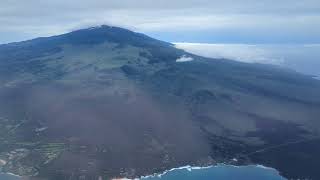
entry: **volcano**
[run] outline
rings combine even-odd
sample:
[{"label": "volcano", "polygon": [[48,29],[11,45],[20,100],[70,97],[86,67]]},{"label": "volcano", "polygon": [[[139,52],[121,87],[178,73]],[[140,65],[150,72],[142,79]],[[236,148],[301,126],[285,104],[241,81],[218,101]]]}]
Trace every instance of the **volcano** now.
[{"label": "volcano", "polygon": [[224,163],[237,165],[260,164],[278,169],[287,178],[308,178],[319,179],[320,147],[320,82],[308,76],[275,66],[259,64],[248,64],[225,59],[216,59],[201,57],[176,48],[173,44],[154,39],[145,35],[121,28],[108,26],[100,26],[94,28],[84,29],[57,36],[40,38],[21,42],[0,45],[0,155],[2,171],[35,178],[52,180],[77,179],[84,177],[90,179],[121,177],[133,178],[185,165],[203,166]]}]

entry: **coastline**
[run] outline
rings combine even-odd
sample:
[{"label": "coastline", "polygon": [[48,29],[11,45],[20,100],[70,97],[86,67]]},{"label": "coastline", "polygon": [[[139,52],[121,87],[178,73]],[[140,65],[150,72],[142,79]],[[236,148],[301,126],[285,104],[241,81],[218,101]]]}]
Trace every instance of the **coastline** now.
[{"label": "coastline", "polygon": [[[259,164],[244,165],[240,165],[238,166],[230,164],[223,163],[219,163],[215,165],[205,166],[193,166],[189,165],[173,168],[166,170],[161,173],[155,173],[150,175],[142,176],[138,178],[134,178],[132,179],[124,177],[122,178],[114,178],[111,180],[145,180],[151,178],[160,178],[166,175],[167,173],[178,170],[186,170],[190,172],[191,172],[194,170],[200,170],[214,168],[225,167],[242,168],[253,167],[268,170],[276,172],[276,174],[284,180],[288,180],[285,177],[281,176],[280,172],[276,169],[271,167],[267,167],[263,165]],[[9,172],[8,173],[0,172],[0,175],[6,175],[14,177],[21,179],[23,177]]]},{"label": "coastline", "polygon": [[14,177],[20,179],[24,178],[23,177],[13,173],[9,172],[0,172],[0,176],[1,175],[7,176],[5,175],[10,176],[13,178]]},{"label": "coastline", "polygon": [[170,169],[165,171],[161,173],[155,173],[151,175],[141,176],[142,177],[132,179],[124,177],[125,178],[115,178],[111,180],[143,180],[145,179],[157,177],[160,178],[170,172],[177,170],[184,170],[184,169],[190,172],[193,170],[210,169],[208,168],[223,167],[221,166],[228,167],[240,168],[247,167],[254,167],[263,169],[270,170],[277,172],[278,175],[285,180],[287,180],[285,177],[281,176],[279,171],[276,169],[271,167],[267,167],[263,165],[259,164],[246,165],[242,165],[238,166],[230,164],[223,163],[219,163],[215,165],[206,166],[200,167],[202,166],[194,166],[188,165]]},{"label": "coastline", "polygon": [[12,175],[10,176],[21,177],[19,178],[23,177],[18,175],[8,172],[10,173],[1,173],[3,174]]}]

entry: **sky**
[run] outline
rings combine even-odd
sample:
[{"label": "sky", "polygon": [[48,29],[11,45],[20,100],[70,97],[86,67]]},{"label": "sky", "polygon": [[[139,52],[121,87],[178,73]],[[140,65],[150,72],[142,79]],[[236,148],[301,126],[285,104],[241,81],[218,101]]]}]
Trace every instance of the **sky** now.
[{"label": "sky", "polygon": [[320,0],[282,0],[278,1],[270,0],[226,0],[222,1],[218,0],[163,0],[159,1],[145,0],[36,0],[20,1],[22,0],[0,0],[0,43],[5,43],[24,40],[41,36],[49,36],[63,33],[78,29],[104,24],[123,27],[136,31],[142,32],[159,39],[171,42],[210,43],[231,43],[254,44],[310,44],[320,43]]},{"label": "sky", "polygon": [[152,37],[169,42],[178,42],[177,47],[181,48],[196,54],[211,57],[222,57],[247,62],[255,62],[279,65],[293,69],[303,73],[316,75],[320,77],[320,0],[314,0],[204,0],[87,0],[0,0],[0,44],[19,41],[48,36],[57,35],[79,29],[102,25],[103,24],[121,27],[146,34]]}]

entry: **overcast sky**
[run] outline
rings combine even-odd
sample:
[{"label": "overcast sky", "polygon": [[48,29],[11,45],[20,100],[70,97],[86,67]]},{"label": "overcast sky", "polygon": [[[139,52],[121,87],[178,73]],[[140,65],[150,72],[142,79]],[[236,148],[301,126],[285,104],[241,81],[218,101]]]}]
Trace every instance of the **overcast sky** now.
[{"label": "overcast sky", "polygon": [[320,0],[248,0],[236,1],[226,0],[222,1],[218,0],[161,0],[157,1],[151,0],[0,0],[0,43],[24,40],[40,36],[46,36],[59,34],[76,29],[104,24],[124,27],[147,34],[160,39],[173,42],[221,43],[302,43],[306,44],[315,43],[320,43]]}]

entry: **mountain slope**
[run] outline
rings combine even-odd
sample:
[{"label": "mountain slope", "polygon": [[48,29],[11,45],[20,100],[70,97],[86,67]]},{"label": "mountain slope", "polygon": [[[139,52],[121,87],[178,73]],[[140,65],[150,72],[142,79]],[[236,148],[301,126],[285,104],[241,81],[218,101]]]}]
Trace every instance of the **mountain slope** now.
[{"label": "mountain slope", "polygon": [[[320,82],[304,75],[270,66],[255,64],[247,64],[228,60],[210,59],[193,55],[176,48],[169,43],[156,40],[141,34],[115,27],[103,26],[95,28],[85,29],[58,36],[43,38],[0,46],[0,125],[1,131],[0,158],[8,162],[2,166],[3,170],[26,176],[34,176],[47,179],[78,179],[81,175],[88,178],[109,177],[134,177],[148,174],[173,167],[189,164],[205,165],[220,162],[237,164],[258,163],[277,168],[287,177],[300,178],[320,178],[320,174],[314,168],[320,162],[318,140],[320,129]],[[179,62],[179,58],[186,58],[193,61]],[[306,146],[306,149],[296,148],[300,145]],[[237,157],[238,162],[231,161]],[[299,161],[300,165],[292,166]]]}]

